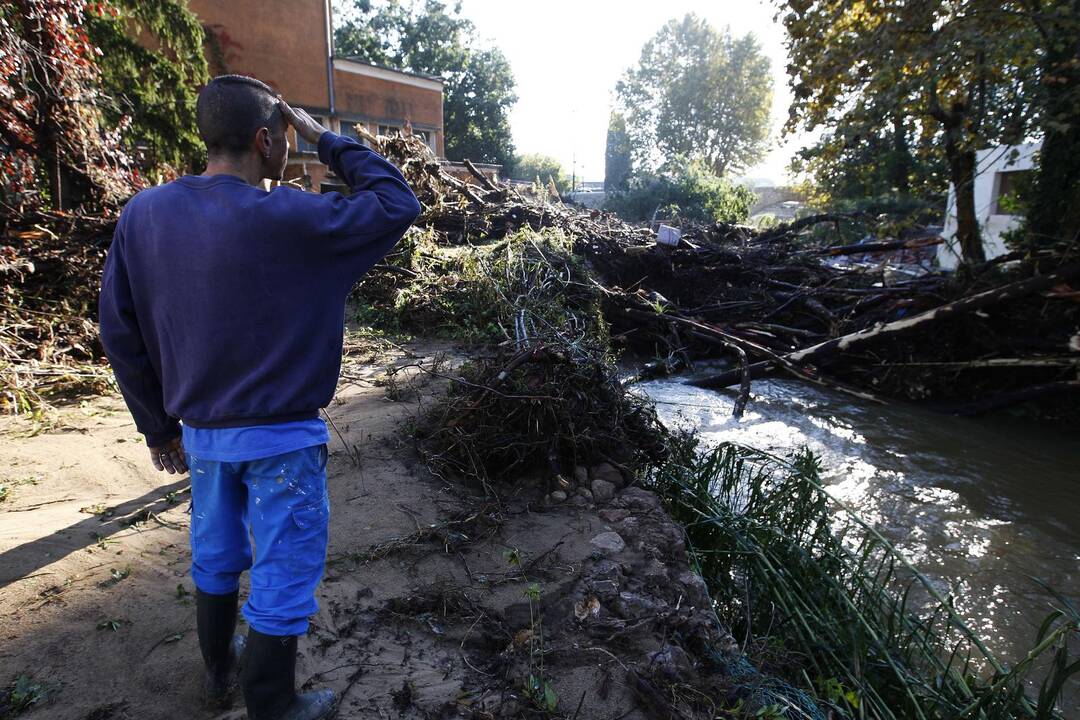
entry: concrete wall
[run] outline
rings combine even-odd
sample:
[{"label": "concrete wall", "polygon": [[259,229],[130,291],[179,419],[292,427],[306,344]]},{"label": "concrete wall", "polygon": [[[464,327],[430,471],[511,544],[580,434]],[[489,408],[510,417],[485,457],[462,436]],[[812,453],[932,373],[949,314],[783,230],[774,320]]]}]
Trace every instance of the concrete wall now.
[{"label": "concrete wall", "polygon": [[[976,152],[976,177],[974,189],[976,217],[982,234],[987,260],[1009,252],[1002,235],[1016,227],[1022,219],[1018,216],[998,213],[997,202],[1001,189],[1002,175],[1007,172],[1033,169],[1040,145],[1036,142],[1017,146],[1002,146]],[[955,188],[950,185],[943,235],[945,242],[938,248],[937,261],[942,269],[954,269],[960,264],[961,254],[959,243],[956,238],[957,226]]]}]

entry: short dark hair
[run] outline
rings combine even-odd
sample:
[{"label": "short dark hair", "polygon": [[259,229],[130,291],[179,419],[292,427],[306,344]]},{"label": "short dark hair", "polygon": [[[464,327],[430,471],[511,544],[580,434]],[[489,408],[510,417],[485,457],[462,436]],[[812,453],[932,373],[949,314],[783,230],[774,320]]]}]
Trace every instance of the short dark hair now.
[{"label": "short dark hair", "polygon": [[241,154],[250,148],[254,134],[262,127],[274,130],[284,126],[285,121],[278,107],[279,95],[269,86],[255,78],[241,75],[222,75],[212,79],[199,93],[196,109],[198,131],[210,154]]}]

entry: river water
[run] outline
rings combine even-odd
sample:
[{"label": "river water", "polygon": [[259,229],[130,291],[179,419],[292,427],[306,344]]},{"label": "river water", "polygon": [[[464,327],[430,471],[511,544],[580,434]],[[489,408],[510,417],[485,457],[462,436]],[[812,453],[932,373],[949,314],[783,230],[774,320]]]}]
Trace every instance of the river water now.
[{"label": "river water", "polygon": [[[956,418],[905,404],[879,405],[792,380],[771,379],[754,382],[749,406],[741,421],[730,417],[736,393],[701,390],[685,384],[686,377],[645,382],[637,386],[651,397],[666,424],[697,427],[706,444],[734,441],[783,456],[807,445],[822,459],[829,491],[852,505],[922,571],[955,594],[957,608],[1007,665],[1019,660],[1032,645],[1039,624],[1050,610],[1053,598],[1028,577],[1036,576],[1080,606],[1080,428],[1035,423],[1010,417]],[[1075,682],[1064,705],[1080,719],[1080,693]]]}]

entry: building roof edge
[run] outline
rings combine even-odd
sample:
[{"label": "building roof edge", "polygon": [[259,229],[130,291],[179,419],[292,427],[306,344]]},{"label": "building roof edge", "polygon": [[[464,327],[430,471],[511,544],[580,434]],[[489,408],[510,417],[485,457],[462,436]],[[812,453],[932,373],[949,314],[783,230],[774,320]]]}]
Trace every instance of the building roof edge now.
[{"label": "building roof edge", "polygon": [[374,63],[360,59],[354,56],[347,56],[335,55],[334,60],[347,62],[370,67],[385,71],[445,84],[444,78],[437,76],[422,74],[403,70],[389,66]]}]

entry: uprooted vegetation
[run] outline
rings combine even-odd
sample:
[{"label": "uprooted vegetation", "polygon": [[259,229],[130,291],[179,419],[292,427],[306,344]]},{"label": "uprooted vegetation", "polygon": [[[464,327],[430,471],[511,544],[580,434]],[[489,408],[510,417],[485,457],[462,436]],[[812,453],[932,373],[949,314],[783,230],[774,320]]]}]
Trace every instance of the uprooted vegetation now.
[{"label": "uprooted vegetation", "polygon": [[[1002,278],[993,273],[968,281],[940,278],[889,288],[818,263],[818,252],[795,251],[788,227],[776,238],[738,228],[711,228],[737,237],[726,249],[715,240],[672,252],[649,246],[629,228],[609,225],[607,234],[576,235],[572,211],[554,207],[549,215],[533,215],[535,227],[462,248],[428,249],[425,263],[441,254],[450,260],[452,294],[480,309],[488,345],[452,379],[445,397],[428,410],[419,429],[422,450],[434,470],[445,477],[479,481],[494,495],[524,478],[551,503],[571,499],[605,502],[589,488],[600,462],[628,482],[653,488],[683,528],[690,556],[707,582],[720,633],[703,646],[680,634],[651,658],[668,671],[626,678],[636,686],[638,706],[654,717],[849,717],[996,718],[1051,717],[1067,683],[1080,666],[1071,665],[1080,619],[1065,600],[1038,632],[1030,655],[1009,668],[992,654],[934,584],[916,572],[881,536],[823,490],[812,455],[786,461],[730,445],[702,454],[693,439],[671,434],[618,379],[611,364],[611,340],[691,357],[717,347],[743,357],[736,379],[756,372],[746,356],[754,355],[803,378],[863,394],[863,390],[785,357],[785,348],[771,344],[785,331],[800,339],[807,353],[842,335],[850,345],[898,342],[889,336],[898,306],[914,327],[1016,300],[1068,310],[1058,297],[1033,296],[1073,277],[1069,268],[1030,277]],[[410,275],[396,270],[399,319],[412,318],[424,269],[410,261]],[[602,597],[593,591],[578,598],[579,620],[628,603],[621,594]],[[1025,695],[1039,657],[1054,659],[1035,699]],[[828,332],[795,327],[801,304],[813,318],[834,323]],[[729,627],[745,638],[747,657],[723,642]],[[655,587],[643,591],[638,601],[660,606],[670,601]],[[694,317],[672,298],[693,299]],[[816,300],[793,282],[825,291]],[[723,325],[713,321],[725,301],[729,312]],[[860,311],[836,312],[853,298]],[[770,282],[770,268],[789,280]],[[959,353],[959,345],[945,345],[938,352]],[[609,512],[612,522],[623,523],[627,516]],[[485,199],[470,200],[481,214]],[[755,321],[761,312],[777,323]]]},{"label": "uprooted vegetation", "polygon": [[[484,274],[485,259],[522,229],[562,235],[566,249],[583,262],[582,283],[593,291],[615,342],[663,360],[668,369],[683,368],[704,357],[731,357],[733,370],[701,382],[718,389],[778,371],[862,396],[925,401],[956,413],[976,413],[1031,400],[1043,414],[1070,416],[1068,397],[1080,388],[1076,347],[1080,347],[1080,303],[1073,285],[1080,272],[1075,252],[1014,253],[958,273],[896,274],[881,253],[914,252],[941,242],[932,238],[886,238],[873,243],[829,245],[823,226],[867,222],[861,215],[816,215],[762,231],[724,224],[686,226],[678,247],[662,247],[648,229],[631,226],[606,213],[580,210],[519,194],[476,173],[472,185],[445,174],[416,137],[368,138],[403,169],[424,205],[414,246],[370,274],[359,286],[360,298],[379,310],[396,306],[404,329],[455,332],[471,340],[500,333],[491,320],[513,300],[466,289]],[[834,262],[851,255],[860,261],[846,264]]]},{"label": "uprooted vegetation", "polygon": [[[715,388],[733,385],[775,371],[860,394],[927,401],[957,412],[978,412],[1032,400],[1044,414],[1070,415],[1068,397],[1080,388],[1076,347],[1080,347],[1080,303],[1072,283],[1080,275],[1075,250],[1010,255],[1008,270],[1001,259],[957,273],[894,277],[887,263],[870,262],[882,252],[910,251],[936,241],[889,239],[870,244],[829,246],[813,228],[865,221],[856,215],[815,216],[760,231],[735,225],[688,225],[677,248],[660,247],[650,229],[632,226],[606,213],[581,210],[522,194],[476,173],[472,183],[447,174],[419,138],[399,135],[366,139],[400,166],[425,208],[405,241],[358,285],[361,318],[399,329],[483,340],[503,334],[495,320],[510,301],[480,281],[521,230],[560,234],[560,254],[572,257],[577,280],[559,291],[592,293],[617,342],[661,359],[668,369],[684,367],[702,357],[730,357],[734,371],[702,382]],[[0,245],[4,292],[0,347],[4,411],[29,413],[70,394],[103,387],[102,354],[96,338],[94,293],[116,215],[115,206],[92,215],[36,212],[8,219]],[[849,256],[862,259],[847,266],[822,261]]]},{"label": "uprooted vegetation", "polygon": [[[1024,699],[1022,678],[1031,661],[1010,672],[990,658],[968,665],[939,660],[955,639],[978,644],[941,603],[897,605],[889,556],[846,551],[822,520],[823,501],[804,485],[760,483],[752,502],[740,506],[744,476],[685,455],[642,400],[626,392],[613,365],[613,346],[628,346],[678,367],[715,354],[735,357],[733,371],[712,382],[719,387],[777,370],[852,392],[970,402],[992,385],[996,394],[1071,389],[1077,364],[1066,348],[1078,322],[1069,282],[1077,273],[1059,257],[1031,257],[1009,274],[991,267],[965,277],[932,276],[893,282],[883,270],[824,266],[820,258],[850,250],[814,248],[800,234],[815,221],[848,222],[849,217],[818,218],[760,232],[733,226],[690,227],[679,248],[657,247],[654,234],[601,213],[589,213],[528,197],[480,178],[468,184],[444,174],[417,139],[397,137],[369,139],[402,166],[426,209],[403,243],[355,291],[366,316],[393,329],[458,336],[480,344],[472,362],[454,372],[447,393],[419,423],[420,449],[438,475],[477,483],[495,494],[524,475],[551,498],[603,503],[591,490],[650,481],[685,526],[695,559],[711,585],[711,598],[700,587],[699,607],[716,607],[723,625],[686,610],[682,599],[695,580],[629,578],[619,593],[598,576],[623,572],[601,561],[551,617],[575,617],[580,627],[550,621],[542,637],[524,639],[525,673],[538,658],[552,663],[551,641],[573,642],[578,632],[603,634],[610,652],[640,652],[642,628],[656,629],[668,642],[651,660],[649,677],[627,675],[642,709],[652,717],[821,717],[823,707],[844,718],[901,706],[924,718],[1035,717],[1058,697],[1065,671],[1055,673],[1038,702]],[[29,412],[80,387],[74,381],[104,379],[93,321],[93,296],[113,220],[57,215],[18,219],[5,229],[5,313],[3,321],[5,408]],[[613,499],[606,520],[646,547],[661,531],[640,526],[650,500],[630,487]],[[1049,622],[1035,649],[1056,653],[1077,626],[1064,612]],[[750,657],[767,672],[759,673],[732,645],[724,624],[747,631]],[[528,685],[533,711],[552,712],[543,682]],[[652,559],[662,565],[683,547],[670,537]],[[722,508],[703,504],[718,484],[728,495]],[[735,594],[750,589],[751,604]]]}]

